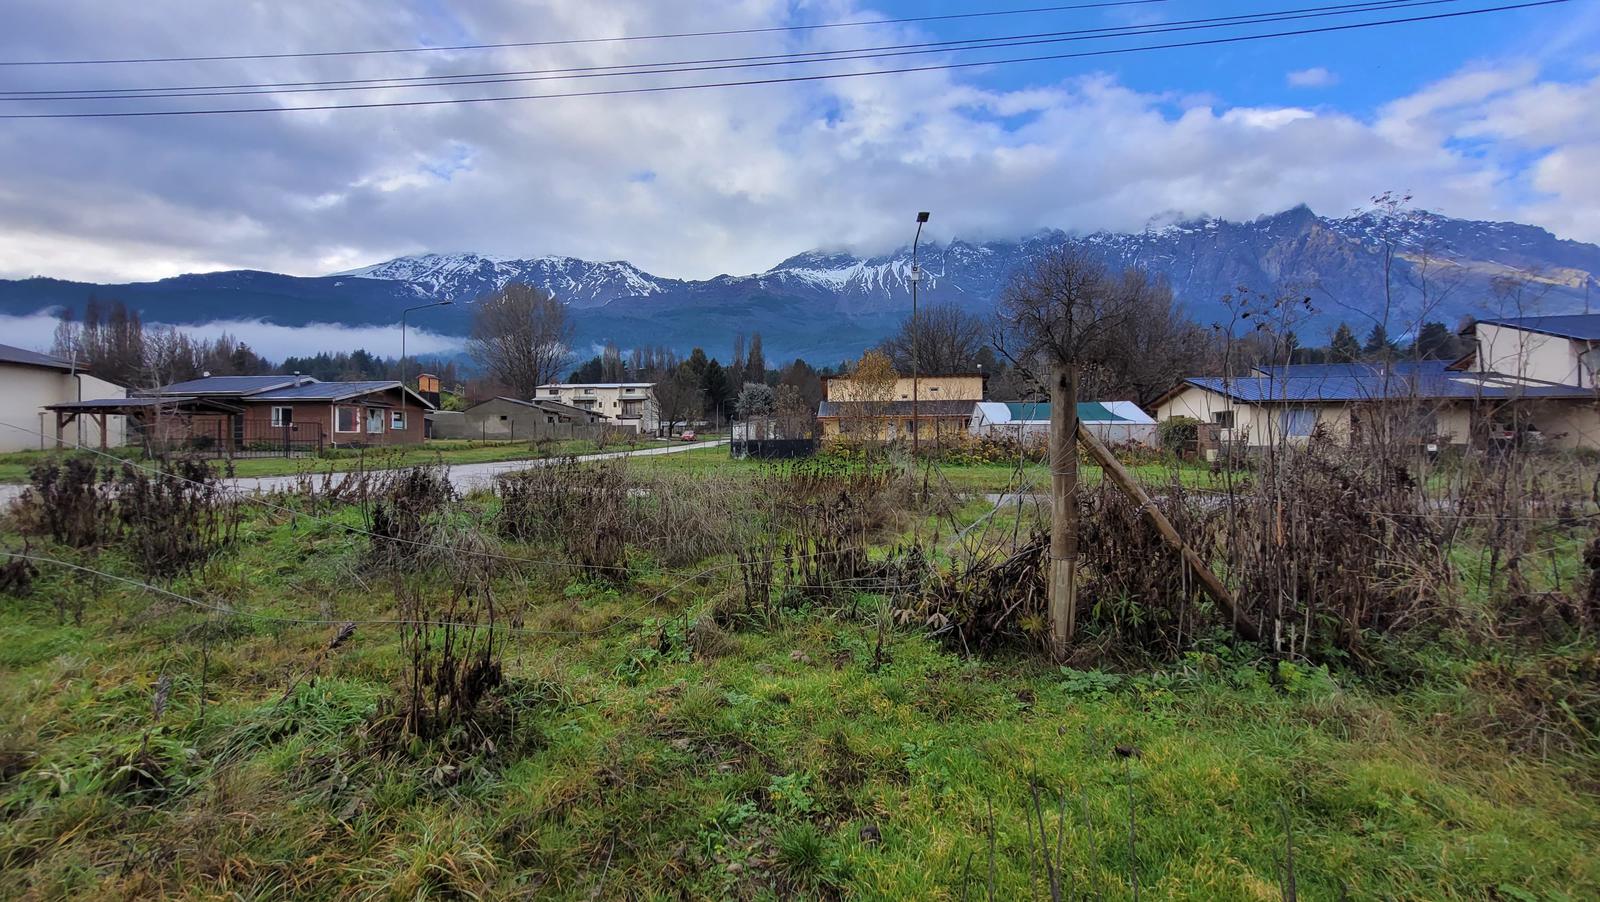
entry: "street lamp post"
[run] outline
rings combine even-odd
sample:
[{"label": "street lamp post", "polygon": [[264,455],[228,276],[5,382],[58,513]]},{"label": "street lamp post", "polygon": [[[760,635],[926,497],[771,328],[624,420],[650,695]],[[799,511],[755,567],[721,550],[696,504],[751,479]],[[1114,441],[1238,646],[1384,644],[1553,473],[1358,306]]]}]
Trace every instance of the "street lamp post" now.
[{"label": "street lamp post", "polygon": [[[400,369],[402,389],[401,394],[401,410],[404,418],[408,417],[406,405],[407,381],[406,358],[406,338],[407,326],[406,319],[408,314],[413,311],[438,307],[454,305],[450,299],[437,302],[409,307],[402,310],[401,322],[402,332],[402,346],[400,360]],[[406,418],[407,429],[410,421]]]},{"label": "street lamp post", "polygon": [[913,456],[919,452],[920,427],[919,410],[919,355],[918,290],[921,274],[917,260],[917,254],[922,226],[929,221],[929,212],[923,211],[916,215],[917,228],[913,244],[912,265],[910,277],[913,306],[912,317],[912,368],[913,372],[912,415]]}]

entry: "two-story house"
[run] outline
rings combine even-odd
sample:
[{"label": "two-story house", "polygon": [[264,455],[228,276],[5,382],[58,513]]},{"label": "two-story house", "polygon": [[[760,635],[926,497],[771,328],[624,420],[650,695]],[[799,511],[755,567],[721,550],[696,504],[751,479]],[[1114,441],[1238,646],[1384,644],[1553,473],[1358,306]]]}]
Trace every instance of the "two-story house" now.
[{"label": "two-story house", "polygon": [[654,433],[658,428],[659,412],[654,393],[654,384],[647,382],[617,382],[613,383],[552,383],[538,386],[534,401],[556,401],[596,413],[621,426],[630,426],[640,433]]},{"label": "two-story house", "polygon": [[923,439],[966,433],[971,423],[976,402],[983,400],[986,375],[981,373],[956,373],[898,377],[892,385],[865,384],[848,376],[824,378],[824,399],[819,406],[818,419],[823,437],[855,436],[880,440],[910,439],[913,433]]}]

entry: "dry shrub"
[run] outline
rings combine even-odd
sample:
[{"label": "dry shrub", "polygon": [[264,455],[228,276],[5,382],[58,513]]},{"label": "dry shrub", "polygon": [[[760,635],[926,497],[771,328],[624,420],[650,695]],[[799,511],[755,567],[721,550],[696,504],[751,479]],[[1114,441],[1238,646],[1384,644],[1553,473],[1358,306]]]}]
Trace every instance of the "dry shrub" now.
[{"label": "dry shrub", "polygon": [[951,646],[967,652],[989,653],[1005,646],[1032,646],[1043,650],[1048,647],[1047,580],[1049,537],[1044,533],[1035,533],[1017,548],[1003,557],[975,557],[958,561],[925,595],[907,602],[902,609],[901,620],[920,618],[933,634],[944,637]]},{"label": "dry shrub", "polygon": [[[0,566],[0,593],[17,597],[27,596],[31,591],[33,582],[38,576],[38,570],[30,559],[14,556]],[[29,549],[25,545],[23,553],[27,553]]]},{"label": "dry shrub", "polygon": [[594,577],[615,579],[626,570],[629,486],[624,468],[611,461],[588,467],[570,458],[544,466],[534,467],[498,478],[496,486],[502,504],[495,520],[495,530],[503,537],[522,542],[549,542],[563,549],[577,566]]},{"label": "dry shrub", "polygon": [[370,486],[376,498],[370,509],[366,528],[369,533],[369,560],[379,567],[393,567],[439,559],[441,523],[456,495],[449,481],[447,468],[441,465],[423,465],[394,471]]},{"label": "dry shrub", "polygon": [[429,740],[449,736],[453,744],[475,752],[488,740],[492,751],[493,737],[476,726],[484,701],[504,680],[502,657],[503,630],[499,624],[493,588],[493,559],[482,553],[481,540],[465,532],[459,537],[448,591],[439,594],[434,588],[397,576],[395,584],[404,672],[400,698],[394,704],[382,705],[368,732],[386,748],[403,736]]},{"label": "dry shrub", "polygon": [[1224,497],[1226,516],[1212,520],[1220,528],[1203,547],[1220,548],[1233,576],[1245,615],[1257,620],[1264,640],[1277,652],[1320,658],[1333,649],[1360,654],[1365,636],[1453,621],[1458,613],[1449,593],[1453,572],[1446,552],[1446,534],[1430,511],[1411,471],[1357,448],[1342,448],[1318,434],[1304,448],[1284,448],[1261,466],[1254,487],[1241,495]]},{"label": "dry shrub", "polygon": [[236,507],[225,498],[223,487],[214,470],[204,461],[194,457],[162,462],[159,471],[124,464],[112,489],[123,541],[122,546],[144,576],[155,578],[170,578],[198,567],[234,537],[239,517]]},{"label": "dry shrub", "polygon": [[90,459],[75,457],[59,463],[53,461],[30,468],[30,485],[19,501],[20,522],[24,531],[32,534],[49,536],[56,543],[76,548],[92,547],[110,538],[116,532],[102,471]]}]

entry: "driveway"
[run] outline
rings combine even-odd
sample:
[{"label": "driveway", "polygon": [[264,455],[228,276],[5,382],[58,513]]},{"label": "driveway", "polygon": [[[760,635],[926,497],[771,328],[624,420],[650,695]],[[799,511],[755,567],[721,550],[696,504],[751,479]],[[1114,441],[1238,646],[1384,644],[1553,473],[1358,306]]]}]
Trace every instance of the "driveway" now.
[{"label": "driveway", "polygon": [[[545,465],[561,458],[546,458],[449,465],[449,477],[452,484],[460,493],[491,486],[496,477],[503,474]],[[725,445],[728,440],[722,439],[627,451],[605,452],[576,456],[577,461],[598,461],[622,458],[673,454]],[[268,477],[242,477],[225,480],[224,485],[230,490],[241,493],[266,492],[295,488],[299,476],[272,476]],[[0,507],[7,506],[19,497],[26,486],[15,484],[0,485]]]}]

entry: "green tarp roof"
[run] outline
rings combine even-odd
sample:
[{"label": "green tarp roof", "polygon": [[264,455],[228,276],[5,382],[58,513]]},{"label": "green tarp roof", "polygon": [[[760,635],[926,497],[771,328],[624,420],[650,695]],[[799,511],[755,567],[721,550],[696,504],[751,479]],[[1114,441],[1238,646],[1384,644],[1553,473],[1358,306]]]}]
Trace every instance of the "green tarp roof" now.
[{"label": "green tarp roof", "polygon": [[[1051,416],[1051,404],[1039,402],[1005,402],[1012,421],[1048,421]],[[1079,420],[1094,422],[1128,422],[1128,419],[1113,412],[1099,402],[1081,402],[1077,406]]]}]

